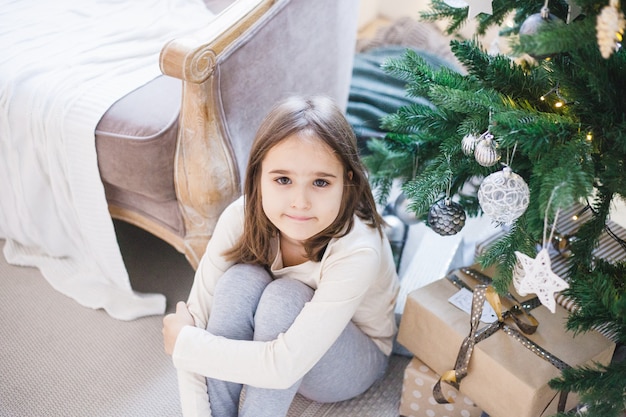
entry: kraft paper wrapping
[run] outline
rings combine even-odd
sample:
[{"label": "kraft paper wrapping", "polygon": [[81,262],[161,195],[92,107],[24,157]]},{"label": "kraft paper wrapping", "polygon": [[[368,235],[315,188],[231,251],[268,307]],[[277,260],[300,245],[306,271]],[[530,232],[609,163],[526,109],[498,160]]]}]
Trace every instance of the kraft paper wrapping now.
[{"label": "kraft paper wrapping", "polygon": [[454,404],[438,404],[434,399],[432,393],[432,388],[440,377],[415,356],[405,369],[399,413],[402,417],[480,417],[482,411],[469,397],[453,392],[449,394],[456,398]]},{"label": "kraft paper wrapping", "polygon": [[[460,392],[470,398],[491,417],[538,417],[556,414],[559,394],[548,386],[548,381],[560,375],[560,371],[547,361],[529,350],[516,340],[500,330],[476,345],[470,361],[468,375],[460,382]],[[435,372],[440,375],[449,370],[453,369],[460,345],[469,332],[470,324],[469,314],[450,304],[447,299],[459,290],[446,279],[442,279],[409,293],[398,335],[398,341]],[[608,338],[594,331],[575,335],[566,331],[565,326],[568,312],[558,304],[554,315],[542,305],[531,312],[540,323],[535,334],[526,336],[531,340],[569,365],[574,366],[596,362],[606,364],[610,362],[615,346]],[[572,408],[579,402],[575,393],[569,393],[566,411]],[[446,390],[450,386],[443,384]]]}]

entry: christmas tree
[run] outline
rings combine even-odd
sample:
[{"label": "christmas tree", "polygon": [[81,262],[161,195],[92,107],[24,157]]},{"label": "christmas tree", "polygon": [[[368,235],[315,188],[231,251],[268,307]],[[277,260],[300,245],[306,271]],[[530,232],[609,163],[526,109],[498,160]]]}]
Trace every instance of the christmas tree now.
[{"label": "christmas tree", "polygon": [[[446,222],[462,226],[459,217],[487,215],[506,230],[502,237],[477,258],[482,267],[495,267],[494,287],[505,294],[512,283],[517,284],[520,260],[538,257],[538,247],[545,246],[559,213],[580,203],[591,215],[568,240],[569,257],[566,293],[578,306],[570,315],[566,326],[573,332],[584,332],[601,326],[610,331],[619,346],[626,341],[626,263],[599,258],[596,251],[601,235],[609,233],[626,249],[626,245],[607,227],[612,203],[626,195],[626,54],[620,44],[625,25],[623,7],[615,0],[493,0],[490,12],[476,15],[477,35],[496,25],[510,42],[507,54],[488,54],[477,40],[452,40],[450,47],[465,69],[462,73],[444,66],[434,70],[418,53],[409,49],[402,58],[387,60],[383,69],[406,82],[406,96],[427,98],[403,107],[382,119],[381,126],[387,133],[384,139],[370,139],[366,159],[380,203],[387,200],[393,185],[399,182],[410,210],[441,234],[458,232],[440,226]],[[590,416],[619,416],[625,411],[626,362],[614,362],[609,365],[569,369],[550,383],[556,389],[579,392]],[[433,0],[429,11],[422,13],[423,20],[447,20],[449,33],[453,34],[468,20],[468,8],[451,1]]]}]

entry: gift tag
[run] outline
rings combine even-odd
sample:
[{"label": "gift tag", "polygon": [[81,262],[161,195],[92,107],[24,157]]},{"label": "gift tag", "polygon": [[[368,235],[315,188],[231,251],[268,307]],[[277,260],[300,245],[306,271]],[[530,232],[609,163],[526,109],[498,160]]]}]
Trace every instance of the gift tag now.
[{"label": "gift tag", "polygon": [[[472,292],[465,288],[462,288],[456,293],[448,299],[449,302],[466,313],[471,314],[471,309],[473,296]],[[489,303],[485,301],[482,312],[481,318],[480,320],[485,323],[492,323],[497,321],[497,316],[495,312]]]}]

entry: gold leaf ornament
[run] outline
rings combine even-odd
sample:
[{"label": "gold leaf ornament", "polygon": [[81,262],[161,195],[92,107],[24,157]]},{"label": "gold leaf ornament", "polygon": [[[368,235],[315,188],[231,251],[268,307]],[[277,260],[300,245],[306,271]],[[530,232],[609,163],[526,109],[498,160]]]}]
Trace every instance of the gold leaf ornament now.
[{"label": "gold leaf ornament", "polygon": [[619,7],[619,0],[610,0],[609,4],[604,7],[598,15],[596,23],[597,40],[600,52],[603,58],[607,59],[618,49],[618,42],[621,42],[626,25],[626,21],[622,12]]}]

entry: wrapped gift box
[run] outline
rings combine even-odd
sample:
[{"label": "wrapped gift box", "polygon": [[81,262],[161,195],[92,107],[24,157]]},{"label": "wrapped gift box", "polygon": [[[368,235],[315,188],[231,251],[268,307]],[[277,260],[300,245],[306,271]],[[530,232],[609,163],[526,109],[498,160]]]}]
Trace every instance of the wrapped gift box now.
[{"label": "wrapped gift box", "polygon": [[[559,216],[555,234],[550,249],[551,267],[552,271],[563,279],[568,281],[568,274],[569,264],[568,260],[569,248],[569,238],[576,233],[580,226],[591,218],[591,211],[579,204],[575,204],[570,208],[562,212]],[[598,244],[592,255],[611,262],[626,261],[626,253],[620,242],[609,234],[605,232],[600,235]],[[502,229],[476,245],[475,252],[476,257],[481,256],[490,246],[506,235],[506,229]],[[626,240],[626,229],[610,219],[606,221],[607,230],[611,230],[612,234],[622,240]],[[576,307],[574,300],[559,292],[555,297],[556,302],[568,310],[573,311]],[[615,340],[615,334],[605,329],[598,329],[601,333]]]},{"label": "wrapped gift box", "polygon": [[[548,386],[548,381],[560,375],[560,370],[525,347],[521,343],[502,331],[498,331],[475,346],[469,365],[468,374],[460,383],[460,392],[470,398],[491,417],[534,417],[556,415],[559,394]],[[440,375],[449,370],[453,369],[459,349],[470,328],[470,315],[450,304],[447,299],[460,290],[445,278],[411,292],[408,296],[397,340],[435,372]],[[568,312],[559,305],[554,315],[546,307],[540,306],[531,312],[539,322],[538,330],[527,338],[572,367],[595,362],[606,364],[610,362],[615,344],[599,333],[592,331],[576,335],[565,330],[565,324]],[[575,394],[570,393],[566,410],[575,406],[578,400]],[[447,390],[448,384],[441,384]]]},{"label": "wrapped gift box", "polygon": [[450,404],[438,404],[433,397],[432,392],[432,388],[440,377],[415,356],[405,369],[399,413],[402,417],[421,417],[425,416],[436,417],[478,417],[482,414],[482,410],[476,406],[471,399],[463,395],[458,395],[454,392],[446,393],[451,395],[454,399],[454,403]]}]

